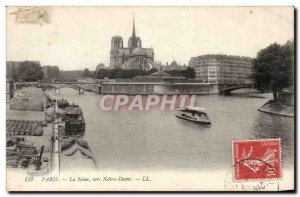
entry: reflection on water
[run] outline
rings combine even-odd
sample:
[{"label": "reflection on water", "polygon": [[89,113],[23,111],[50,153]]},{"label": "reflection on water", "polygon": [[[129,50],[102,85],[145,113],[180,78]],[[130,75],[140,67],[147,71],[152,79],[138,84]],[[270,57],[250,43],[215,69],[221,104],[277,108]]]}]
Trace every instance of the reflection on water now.
[{"label": "reflection on water", "polygon": [[[198,96],[196,100],[197,106],[206,108],[212,123],[210,127],[202,126],[176,118],[174,111],[137,111],[131,112],[123,110],[121,111],[101,111],[98,107],[100,96],[94,93],[86,92],[82,95],[78,95],[78,91],[68,88],[63,88],[59,96],[66,99],[71,103],[79,104],[83,110],[86,123],[86,133],[85,137],[89,144],[100,169],[105,170],[119,170],[142,169],[160,170],[161,169],[183,169],[187,170],[204,169],[226,169],[230,168],[232,160],[231,153],[231,146],[232,140],[275,138],[282,138],[283,160],[283,166],[292,166],[294,153],[293,146],[294,132],[293,119],[289,118],[269,115],[257,111],[258,108],[266,102],[268,98],[227,97],[215,95]],[[50,90],[49,91],[54,94],[54,91]]]},{"label": "reflection on water", "polygon": [[287,165],[291,165],[293,163],[294,151],[293,146],[294,148],[294,119],[285,117],[275,116],[267,115],[269,114],[260,113],[258,117],[254,126],[254,131],[256,131],[252,134],[254,139],[261,139],[270,138],[270,136],[273,136],[281,139],[282,143],[283,160],[283,164]]}]

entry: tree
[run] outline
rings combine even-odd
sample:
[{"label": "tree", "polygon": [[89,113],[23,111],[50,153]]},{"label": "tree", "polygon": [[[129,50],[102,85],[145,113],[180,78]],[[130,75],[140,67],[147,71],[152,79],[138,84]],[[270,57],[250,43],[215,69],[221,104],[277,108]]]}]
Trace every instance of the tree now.
[{"label": "tree", "polygon": [[196,75],[195,74],[195,70],[193,68],[189,67],[183,72],[184,77],[188,79],[194,79]]},{"label": "tree", "polygon": [[114,68],[116,69],[100,69],[95,73],[95,77],[99,79],[103,79],[106,77],[110,79],[123,78],[132,78],[138,76],[144,76],[149,75],[155,72],[157,72],[157,69],[153,68],[153,69],[147,71],[145,70],[139,70],[137,69],[129,70],[118,68]]},{"label": "tree", "polygon": [[82,76],[85,77],[90,77],[91,75],[91,74],[88,68],[85,68],[83,71]]},{"label": "tree", "polygon": [[31,61],[23,61],[22,63],[21,61],[18,70],[18,75],[19,75],[17,80],[20,81],[28,81],[28,82],[41,80],[43,76],[43,74],[41,66],[39,62]]},{"label": "tree", "polygon": [[173,76],[180,77],[185,77],[187,79],[194,79],[195,77],[195,70],[193,68],[189,67],[185,70],[173,70],[165,71],[169,74]]},{"label": "tree", "polygon": [[19,69],[14,66],[13,65],[10,69],[10,74],[13,81],[19,81],[20,80]]},{"label": "tree", "polygon": [[100,71],[98,70],[103,69],[105,68],[105,65],[102,63],[99,63],[96,67],[96,71]]},{"label": "tree", "polygon": [[275,102],[278,97],[278,93],[284,88],[291,86],[293,83],[293,75],[294,53],[294,45],[292,41],[288,41],[285,45],[280,45],[276,43],[270,45],[266,48],[259,51],[254,61],[254,70],[253,74],[254,84],[255,88],[263,92],[268,91],[273,91],[273,98]]},{"label": "tree", "polygon": [[183,74],[185,70],[184,71],[182,70],[167,70],[169,71],[164,71],[167,73],[173,76],[178,77],[183,77],[184,74]]}]

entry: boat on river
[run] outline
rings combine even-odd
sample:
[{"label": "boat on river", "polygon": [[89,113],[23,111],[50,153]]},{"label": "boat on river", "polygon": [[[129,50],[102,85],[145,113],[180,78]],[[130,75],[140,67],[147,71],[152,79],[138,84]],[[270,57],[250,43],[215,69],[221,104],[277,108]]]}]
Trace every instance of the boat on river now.
[{"label": "boat on river", "polygon": [[177,109],[177,112],[175,116],[178,118],[193,122],[201,124],[210,125],[211,125],[211,122],[206,112],[205,113],[206,109],[198,107],[191,107],[187,106],[189,107],[185,107]]},{"label": "boat on river", "polygon": [[65,133],[68,135],[74,135],[81,134],[85,132],[85,121],[83,115],[82,109],[77,105],[73,105],[75,104],[65,107],[65,114],[63,119],[65,122]]}]

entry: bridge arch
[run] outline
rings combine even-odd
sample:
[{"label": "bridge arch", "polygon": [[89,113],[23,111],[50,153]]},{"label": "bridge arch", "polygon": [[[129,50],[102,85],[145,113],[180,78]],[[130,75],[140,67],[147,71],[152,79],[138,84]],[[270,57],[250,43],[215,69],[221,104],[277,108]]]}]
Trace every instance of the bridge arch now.
[{"label": "bridge arch", "polygon": [[[78,85],[78,87],[84,90],[87,90],[95,92],[101,93],[102,89],[102,86],[98,84],[81,84],[83,85]],[[95,88],[96,87],[98,88]]]},{"label": "bridge arch", "polygon": [[231,92],[238,89],[252,88],[253,86],[253,84],[245,84],[243,85],[237,85],[229,86],[222,88],[219,89],[219,94],[224,95],[231,95]]}]

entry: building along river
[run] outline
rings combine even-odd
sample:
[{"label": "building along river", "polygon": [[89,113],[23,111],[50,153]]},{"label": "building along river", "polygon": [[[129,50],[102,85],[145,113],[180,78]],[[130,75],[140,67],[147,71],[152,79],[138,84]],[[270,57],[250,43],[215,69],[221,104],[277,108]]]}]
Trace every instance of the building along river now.
[{"label": "building along river", "polygon": [[[255,98],[213,95],[197,96],[196,101],[197,106],[206,108],[212,123],[210,127],[202,126],[176,118],[175,111],[101,111],[99,107],[99,102],[101,95],[91,92],[86,92],[82,95],[79,95],[77,90],[69,88],[62,88],[60,92],[57,96],[68,100],[70,104],[74,102],[82,108],[86,123],[85,138],[89,144],[94,157],[98,164],[100,170],[162,170],[166,169],[199,170],[206,170],[229,169],[232,164],[231,149],[231,144],[232,140],[241,140],[275,138],[281,138],[282,142],[282,162],[283,168],[292,168],[294,160],[294,119],[285,117],[271,115],[259,112],[257,109],[271,98],[269,94],[264,98]],[[46,90],[53,94],[55,90]]]}]

